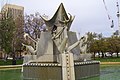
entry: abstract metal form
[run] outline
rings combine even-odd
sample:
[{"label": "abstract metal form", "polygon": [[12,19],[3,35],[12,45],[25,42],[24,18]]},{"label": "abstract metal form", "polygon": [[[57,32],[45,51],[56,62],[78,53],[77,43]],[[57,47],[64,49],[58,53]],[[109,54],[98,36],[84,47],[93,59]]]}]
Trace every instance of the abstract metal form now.
[{"label": "abstract metal form", "polygon": [[[25,39],[27,35],[30,39],[31,39],[36,43],[36,47],[35,49],[31,46],[23,44],[23,46],[26,46],[33,55],[36,56],[34,59],[30,60],[26,63],[23,64],[23,75],[25,79],[33,79],[50,80],[73,80],[80,79],[83,77],[97,75],[99,75],[99,62],[94,61],[88,62],[81,62],[85,64],[81,64],[80,61],[80,48],[79,44],[81,43],[81,44],[87,39],[83,37],[78,40],[75,32],[69,31],[70,29],[70,27],[75,17],[70,14],[69,13],[69,17],[67,14],[62,3],[61,3],[59,7],[53,17],[50,19],[49,20],[41,16],[45,23],[48,31],[44,32],[41,32],[41,34],[40,38],[36,41],[31,38],[28,34],[25,34]],[[77,76],[82,73],[78,70],[75,69],[82,69],[81,65],[84,66],[86,65],[86,70],[88,66],[89,67],[93,69],[96,65],[96,69],[95,73],[88,74],[81,77]],[[91,71],[89,68],[87,69]],[[52,70],[52,72],[49,71]],[[84,70],[83,73],[85,72]],[[48,77],[45,77],[46,76]]]}]

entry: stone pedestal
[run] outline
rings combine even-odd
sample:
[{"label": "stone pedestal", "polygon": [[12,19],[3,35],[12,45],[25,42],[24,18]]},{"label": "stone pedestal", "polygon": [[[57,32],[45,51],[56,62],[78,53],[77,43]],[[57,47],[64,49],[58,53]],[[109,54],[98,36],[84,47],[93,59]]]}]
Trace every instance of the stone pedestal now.
[{"label": "stone pedestal", "polygon": [[75,74],[74,69],[74,63],[73,54],[71,53],[64,54],[66,53],[62,54],[61,55],[61,62],[60,60],[62,67],[62,77],[63,79],[61,80],[75,80],[75,76],[74,72]]}]

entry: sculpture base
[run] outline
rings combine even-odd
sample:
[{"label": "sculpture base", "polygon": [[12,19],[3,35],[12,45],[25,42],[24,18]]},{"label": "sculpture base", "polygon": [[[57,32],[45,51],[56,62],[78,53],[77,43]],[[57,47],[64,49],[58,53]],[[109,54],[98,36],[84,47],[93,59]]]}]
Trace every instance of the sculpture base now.
[{"label": "sculpture base", "polygon": [[[63,77],[62,72],[62,68],[61,64],[57,63],[42,63],[36,62],[38,63],[28,63],[23,65],[23,76],[25,80],[64,80],[62,79]],[[75,76],[75,80],[77,80],[88,77],[95,76],[96,76],[100,74],[100,62],[96,61],[88,61],[84,62],[75,62],[74,65]]]}]

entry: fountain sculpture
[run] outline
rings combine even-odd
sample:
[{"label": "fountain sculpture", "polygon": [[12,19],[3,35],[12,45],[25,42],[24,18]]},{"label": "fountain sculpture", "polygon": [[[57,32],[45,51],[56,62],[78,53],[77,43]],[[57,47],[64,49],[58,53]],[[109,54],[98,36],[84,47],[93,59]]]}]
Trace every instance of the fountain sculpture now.
[{"label": "fountain sculpture", "polygon": [[78,40],[75,32],[69,31],[70,29],[70,27],[75,17],[70,14],[69,13],[69,17],[67,14],[62,3],[61,3],[59,7],[53,17],[49,20],[41,16],[45,23],[47,27],[47,31],[45,32],[41,32],[40,38],[36,41],[31,38],[28,34],[25,34],[24,37],[28,36],[31,39],[36,43],[36,47],[35,49],[32,47],[28,45],[23,44],[23,46],[26,46],[32,54],[35,57],[31,60],[30,60],[23,64],[23,73],[24,79],[41,80],[77,80],[82,78],[87,77],[98,75],[99,75],[99,62],[97,61],[81,61],[80,56],[80,47],[79,45],[84,41],[85,37],[83,37]]}]

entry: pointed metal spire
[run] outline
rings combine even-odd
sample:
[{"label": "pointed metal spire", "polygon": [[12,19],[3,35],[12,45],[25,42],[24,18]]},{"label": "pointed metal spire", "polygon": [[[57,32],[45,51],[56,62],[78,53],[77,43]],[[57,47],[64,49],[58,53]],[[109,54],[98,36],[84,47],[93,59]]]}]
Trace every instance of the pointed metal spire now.
[{"label": "pointed metal spire", "polygon": [[46,25],[47,25],[47,27],[51,28],[55,25],[58,27],[63,27],[61,22],[65,22],[66,21],[68,25],[68,29],[69,29],[72,22],[74,18],[74,17],[69,14],[70,16],[70,18],[69,18],[63,5],[63,3],[61,3],[54,15],[50,20],[48,20],[41,16],[43,20],[44,20]]}]

